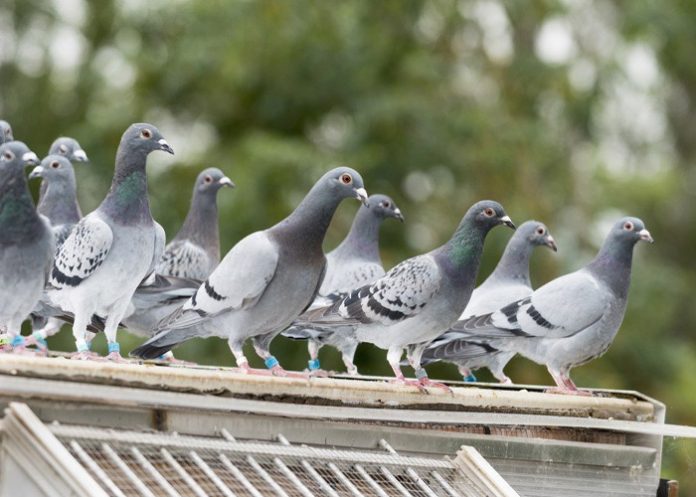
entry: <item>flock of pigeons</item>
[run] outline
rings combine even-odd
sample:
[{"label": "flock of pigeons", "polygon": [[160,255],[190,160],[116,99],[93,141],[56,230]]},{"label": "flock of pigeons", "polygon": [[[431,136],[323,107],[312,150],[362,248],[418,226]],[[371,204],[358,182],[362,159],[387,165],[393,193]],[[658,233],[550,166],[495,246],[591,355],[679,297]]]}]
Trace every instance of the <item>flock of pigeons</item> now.
[{"label": "flock of pigeons", "polygon": [[[0,120],[0,327],[0,348],[6,353],[47,353],[47,337],[58,332],[64,323],[71,323],[78,359],[103,359],[89,349],[96,332],[106,333],[109,360],[123,362],[116,336],[119,326],[149,339],[130,354],[135,357],[179,362],[170,350],[190,338],[215,336],[227,339],[240,372],[294,376],[322,375],[318,352],[325,344],[339,349],[349,373],[358,374],[353,359],[359,342],[369,342],[385,350],[397,382],[419,388],[447,386],[430,380],[423,366],[438,360],[455,363],[467,381],[476,381],[471,371],[486,366],[502,383],[512,383],[502,369],[516,353],[548,367],[560,393],[583,394],[569,378],[570,369],[604,354],[619,328],[626,308],[634,244],[653,240],[640,219],[626,216],[613,225],[596,257],[580,270],[557,278],[533,291],[529,276],[529,259],[535,246],[557,247],[544,223],[525,221],[512,236],[496,269],[477,289],[475,285],[486,234],[500,224],[516,229],[499,202],[479,201],[467,211],[449,241],[430,252],[403,261],[386,273],[382,266],[378,247],[379,227],[386,218],[404,219],[398,207],[387,195],[367,195],[360,173],[346,166],[332,169],[319,179],[294,211],[278,224],[243,238],[220,260],[216,198],[219,188],[235,186],[218,168],[205,169],[196,179],[190,210],[179,233],[166,246],[164,229],[150,216],[145,168],[150,151],[174,152],[155,126],[143,123],[130,125],[117,149],[112,187],[97,209],[83,217],[77,202],[75,176],[71,162],[87,161],[87,156],[75,139],[58,138],[41,163],[23,142],[15,141],[9,123]],[[269,350],[272,340],[279,334],[309,342],[309,370],[301,374],[284,370]],[[363,203],[344,242],[325,256],[321,246],[336,208],[344,198],[356,198]],[[268,369],[251,370],[242,348],[248,338]],[[36,165],[28,178],[42,177],[39,202],[35,208],[23,168]],[[404,350],[417,379],[406,379],[401,370]],[[30,316],[34,332],[28,338],[21,335],[21,324]]]}]

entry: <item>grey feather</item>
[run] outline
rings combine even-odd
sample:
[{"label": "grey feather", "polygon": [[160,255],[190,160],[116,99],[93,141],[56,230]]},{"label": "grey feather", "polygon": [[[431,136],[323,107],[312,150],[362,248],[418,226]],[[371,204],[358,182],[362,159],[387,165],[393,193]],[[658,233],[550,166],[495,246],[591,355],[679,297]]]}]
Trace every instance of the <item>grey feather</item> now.
[{"label": "grey feather", "polygon": [[621,324],[625,312],[632,265],[633,247],[639,241],[652,241],[642,221],[636,218],[623,218],[612,227],[595,259],[578,271],[560,277],[535,290],[530,297],[508,305],[488,315],[472,317],[457,324],[454,328],[467,334],[475,341],[483,340],[501,351],[518,353],[540,364],[546,365],[560,389],[566,392],[578,392],[568,375],[571,369],[602,355],[610,346]]},{"label": "grey feather", "polygon": [[[325,266],[325,258],[321,247],[327,228],[340,201],[345,198],[364,196],[363,181],[357,172],[349,168],[337,168],[327,173],[320,179],[290,216],[267,230],[251,234],[234,246],[195,294],[181,309],[162,321],[154,331],[158,334],[133,352],[137,356],[150,357],[176,345],[179,340],[194,337],[219,336],[227,339],[239,365],[247,365],[242,349],[243,342],[249,337],[273,336],[283,330],[311,303],[317,292]],[[268,350],[258,349],[265,359],[271,356]],[[176,330],[196,330],[182,335]]]},{"label": "grey feather", "polygon": [[[460,317],[460,321],[473,316],[491,313],[504,306],[530,296],[533,291],[529,275],[529,263],[534,247],[545,246],[555,251],[556,245],[546,226],[542,223],[531,220],[520,225],[511,238],[497,266],[488,278],[473,291],[470,301]],[[513,357],[514,353],[503,353],[492,347],[473,342],[467,334],[453,330],[447,332],[427,347],[422,356],[423,363],[428,364],[438,360],[456,363],[464,371],[476,370],[482,367],[489,367],[500,381],[510,382],[502,371],[506,363]]]},{"label": "grey feather", "polygon": [[110,191],[97,209],[83,218],[74,228],[58,252],[47,295],[51,303],[63,311],[74,315],[73,331],[79,349],[84,349],[84,334],[93,314],[105,318],[105,331],[109,344],[117,348],[116,333],[118,325],[127,311],[133,293],[144,278],[151,272],[158,257],[157,247],[163,247],[163,232],[152,218],[149,207],[145,169],[148,154],[156,149],[174,153],[158,130],[150,124],[133,124],[125,131],[117,151],[114,175]]},{"label": "grey feather", "polygon": [[14,140],[13,133],[10,123],[4,120],[0,120],[0,145]]},{"label": "grey feather", "polygon": [[156,272],[163,275],[204,280],[220,262],[220,248],[218,223],[217,192],[223,187],[234,187],[234,183],[220,170],[216,168],[207,168],[198,175],[194,186],[190,209],[181,229],[173,239],[166,247],[162,256],[158,261]]},{"label": "grey feather", "polygon": [[4,326],[11,337],[20,335],[22,322],[26,319],[41,297],[48,271],[52,263],[54,251],[53,237],[48,222],[37,213],[29,191],[23,169],[28,165],[36,165],[39,161],[23,142],[11,141],[0,146],[0,325]]},{"label": "grey feather", "polygon": [[321,328],[336,327],[341,330],[355,325],[355,335],[358,341],[371,343],[388,350],[388,360],[397,375],[402,378],[399,368],[399,361],[405,347],[435,339],[448,329],[457,319],[467,304],[474,286],[485,237],[489,230],[498,224],[511,223],[500,204],[490,201],[481,201],[469,209],[451,239],[444,245],[428,253],[402,262],[373,283],[354,290],[347,296],[328,307],[311,310],[295,323],[299,327],[315,325]]}]

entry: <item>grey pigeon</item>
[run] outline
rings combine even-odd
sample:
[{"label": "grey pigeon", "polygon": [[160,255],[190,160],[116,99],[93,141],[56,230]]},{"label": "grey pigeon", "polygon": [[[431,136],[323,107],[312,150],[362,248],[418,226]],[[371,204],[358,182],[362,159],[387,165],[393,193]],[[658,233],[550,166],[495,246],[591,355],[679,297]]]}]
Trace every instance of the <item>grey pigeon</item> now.
[{"label": "grey pigeon", "polygon": [[[327,261],[326,273],[313,308],[331,303],[354,289],[373,282],[385,274],[379,251],[379,229],[383,221],[388,218],[394,218],[403,222],[403,215],[392,199],[385,195],[375,194],[370,196],[367,203],[358,210],[348,234],[338,247],[326,255]],[[307,339],[310,358],[308,363],[310,371],[320,371],[319,350],[324,345],[329,345],[338,349],[350,374],[358,374],[353,359],[358,343],[350,333],[333,333],[332,329],[304,328],[292,327],[283,332],[284,336],[295,339]]]},{"label": "grey pigeon", "polygon": [[13,133],[10,123],[4,120],[0,120],[0,145],[14,140]]},{"label": "grey pigeon", "polygon": [[[473,316],[493,312],[510,303],[528,297],[533,291],[529,274],[529,262],[534,248],[538,246],[547,246],[555,252],[557,248],[555,241],[543,223],[531,220],[520,225],[511,238],[497,266],[488,278],[474,290],[466,308],[460,317],[461,321]],[[458,364],[460,372],[466,381],[477,381],[470,371],[484,367],[489,368],[495,377],[502,383],[512,383],[502,370],[514,355],[514,352],[503,352],[486,345],[471,343],[465,334],[453,330],[447,332],[428,346],[422,357],[422,364],[429,364],[439,360]],[[476,350],[475,345],[479,345],[480,355],[471,358],[471,351]],[[457,354],[462,348],[468,355],[462,358]]]},{"label": "grey pigeon", "polygon": [[420,365],[420,354],[424,346],[415,351],[410,360],[418,378],[415,382],[404,378],[399,362],[405,348],[412,344],[426,343],[438,337],[454,324],[466,306],[474,288],[485,238],[490,229],[501,224],[515,227],[501,205],[492,201],[482,201],[473,205],[467,212],[450,240],[440,247],[426,254],[409,259],[397,265],[384,276],[373,283],[354,290],[331,306],[310,311],[297,322],[297,326],[315,325],[321,328],[333,326],[338,328],[337,332],[347,329],[354,330],[358,341],[371,343],[388,350],[387,359],[395,374],[397,382],[422,387],[429,386],[447,387],[429,380],[425,371]]},{"label": "grey pigeon", "polygon": [[311,304],[320,286],[326,267],[326,260],[322,248],[324,237],[336,208],[343,199],[351,197],[366,201],[367,197],[361,176],[355,170],[345,167],[339,167],[328,172],[318,181],[291,215],[271,228],[248,235],[234,246],[195,294],[177,311],[160,323],[156,329],[157,335],[133,351],[132,355],[145,358],[155,358],[184,341],[194,337],[226,337],[240,369],[246,372],[251,371],[242,349],[246,338],[253,338],[256,351],[264,360],[267,368],[274,374],[287,374],[268,350],[272,338],[286,328]]},{"label": "grey pigeon", "polygon": [[41,296],[53,260],[54,250],[53,238],[48,221],[37,213],[29,191],[24,171],[25,166],[38,164],[38,158],[23,142],[11,141],[0,146],[0,293],[0,325],[5,327],[9,337],[0,342],[2,348],[22,348],[24,340],[21,335],[21,324],[29,315]]},{"label": "grey pigeon", "polygon": [[[88,161],[87,155],[80,145],[75,139],[67,137],[58,137],[52,144],[49,149],[48,155],[60,155],[72,162],[84,162]],[[41,206],[44,197],[48,186],[47,182],[45,180],[41,182],[39,193],[39,206]],[[51,218],[51,212],[46,210],[42,213],[50,218]],[[82,214],[78,204],[77,208],[81,218]],[[75,200],[75,204],[77,205],[76,193],[74,194]],[[66,202],[71,202],[71,199],[67,199]]]},{"label": "grey pigeon", "polygon": [[148,153],[157,150],[173,153],[172,148],[152,124],[141,123],[131,125],[124,133],[118,148],[112,185],[106,197],[98,208],[80,220],[57,253],[47,292],[50,302],[63,311],[74,315],[73,334],[76,340],[77,358],[83,359],[91,357],[84,336],[94,314],[104,319],[109,351],[108,358],[117,361],[122,360],[116,335],[119,323],[126,312],[135,289],[152,272],[164,249],[164,229],[151,218],[147,191],[146,164]]},{"label": "grey pigeon", "polygon": [[235,187],[234,183],[218,168],[208,168],[201,172],[197,178],[194,186],[190,209],[181,229],[169,244],[165,248],[164,253],[156,267],[156,274],[202,280],[206,279],[220,261],[220,250],[218,220],[217,193],[221,187]]},{"label": "grey pigeon", "polygon": [[[74,171],[71,162],[64,155],[49,155],[30,173],[29,178],[42,178],[41,191],[37,211],[50,221],[57,251],[58,251],[74,226],[78,223],[82,216],[76,197],[76,188]],[[27,339],[26,346],[34,345],[45,355],[48,351],[46,338],[53,335],[59,331],[64,322],[54,317],[41,317],[36,313],[32,313],[32,320],[33,334]]]},{"label": "grey pigeon", "polygon": [[639,218],[625,217],[614,224],[594,260],[578,271],[557,278],[539,288],[528,297],[510,304],[493,313],[470,318],[455,325],[453,329],[468,333],[476,341],[506,352],[516,352],[535,362],[546,366],[558,387],[550,391],[572,394],[589,394],[578,389],[568,375],[572,368],[586,363],[602,355],[611,345],[624,317],[631,275],[633,247],[639,241],[653,242],[652,237]]},{"label": "grey pigeon", "polygon": [[51,223],[56,241],[56,246],[59,250],[74,225],[80,221],[82,214],[76,198],[76,184],[74,171],[71,163],[66,157],[59,155],[49,155],[42,160],[41,164],[30,173],[29,178],[42,178],[42,186],[44,190],[39,199],[37,211],[48,218]]}]

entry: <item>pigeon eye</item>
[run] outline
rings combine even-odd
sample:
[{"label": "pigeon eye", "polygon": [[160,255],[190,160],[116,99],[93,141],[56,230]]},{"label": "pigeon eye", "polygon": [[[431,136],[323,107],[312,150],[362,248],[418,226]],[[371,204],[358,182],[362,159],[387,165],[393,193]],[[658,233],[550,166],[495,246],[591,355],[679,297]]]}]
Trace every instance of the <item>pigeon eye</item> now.
[{"label": "pigeon eye", "polygon": [[542,236],[545,234],[545,229],[542,227],[538,227],[536,230],[537,235]]},{"label": "pigeon eye", "polygon": [[152,137],[152,133],[149,129],[145,128],[142,130],[141,131],[141,136],[146,139],[150,139]]},{"label": "pigeon eye", "polygon": [[483,212],[483,214],[487,217],[492,217],[496,214],[495,213],[494,209],[490,208],[486,208]]},{"label": "pigeon eye", "polygon": [[351,184],[353,180],[351,175],[346,173],[346,174],[341,175],[340,179],[343,184],[347,185]]},{"label": "pigeon eye", "polygon": [[14,154],[10,151],[6,151],[3,155],[3,159],[9,161],[13,160],[14,158]]},{"label": "pigeon eye", "polygon": [[66,145],[62,144],[59,147],[59,152],[64,155],[67,154],[68,149],[67,149]]},{"label": "pigeon eye", "polygon": [[213,179],[210,175],[206,175],[204,178],[204,183],[208,184],[212,183]]},{"label": "pigeon eye", "polygon": [[384,208],[388,208],[390,207],[390,203],[387,201],[385,201],[381,203],[381,206]]},{"label": "pigeon eye", "polygon": [[60,167],[60,163],[57,161],[53,161],[52,163],[51,161],[50,167],[54,169],[58,169]]},{"label": "pigeon eye", "polygon": [[634,227],[633,223],[629,221],[628,221],[624,223],[623,228],[624,230],[629,231],[633,231]]}]

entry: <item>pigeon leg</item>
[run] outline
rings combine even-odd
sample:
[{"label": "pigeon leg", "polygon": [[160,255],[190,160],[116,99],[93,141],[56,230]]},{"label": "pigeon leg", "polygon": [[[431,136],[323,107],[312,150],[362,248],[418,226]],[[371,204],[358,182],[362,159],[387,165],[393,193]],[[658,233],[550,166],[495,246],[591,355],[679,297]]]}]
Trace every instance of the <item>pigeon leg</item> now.
[{"label": "pigeon leg", "polygon": [[310,356],[310,360],[308,362],[308,375],[316,377],[326,377],[330,374],[321,368],[319,357],[319,351],[322,346],[323,345],[314,340],[310,339],[308,342],[308,351]]},{"label": "pigeon leg", "polygon": [[566,372],[553,370],[551,367],[546,367],[556,383],[557,387],[553,387],[545,390],[548,393],[563,394],[569,395],[588,396],[592,396],[591,392],[578,389],[569,377]]},{"label": "pigeon leg", "polygon": [[195,366],[196,363],[178,359],[174,356],[171,350],[160,356],[161,360],[171,365],[184,366]]},{"label": "pigeon leg", "polygon": [[270,373],[270,375],[294,378],[308,379],[309,377],[307,373],[300,373],[288,371],[281,367],[276,358],[270,353],[269,349],[270,343],[276,334],[272,333],[255,337],[252,340],[256,353],[263,359],[268,371],[266,374]]},{"label": "pigeon leg", "polygon": [[453,393],[449,387],[443,383],[430,380],[425,369],[422,367],[421,362],[422,355],[428,344],[426,343],[422,343],[411,347],[409,351],[410,353],[409,362],[415,371],[416,376],[420,385],[423,387],[430,387],[442,389],[451,394]]},{"label": "pigeon leg", "polygon": [[118,310],[114,310],[107,316],[104,327],[104,332],[107,339],[108,353],[106,357],[107,360],[117,363],[127,363],[130,362],[122,357],[120,351],[120,345],[117,340],[117,335],[118,325],[123,314],[122,312],[118,312]]},{"label": "pigeon leg", "polygon": [[359,376],[358,370],[353,361],[358,344],[356,343],[352,343],[349,345],[341,348],[342,359],[347,369],[348,374],[355,376]]},{"label": "pigeon leg", "polygon": [[73,335],[76,345],[76,352],[70,355],[70,359],[81,360],[87,360],[98,359],[97,355],[89,350],[89,344],[85,339],[87,330],[86,330],[88,323],[86,316],[91,316],[92,313],[76,312],[74,317],[73,326]]},{"label": "pigeon leg", "polygon": [[48,346],[46,340],[47,338],[56,334],[62,326],[63,322],[56,318],[49,318],[43,327],[34,331],[26,340],[26,346],[35,346],[39,354],[44,356],[48,355]]},{"label": "pigeon leg", "polygon": [[392,347],[388,349],[387,359],[395,375],[395,379],[390,381],[393,383],[402,385],[413,386],[423,393],[428,393],[421,383],[417,380],[406,379],[400,368],[400,361],[403,354],[403,349],[400,347]]},{"label": "pigeon leg", "polygon": [[26,349],[26,343],[25,339],[21,334],[21,321],[12,320],[7,323],[7,329],[9,337],[9,345],[12,353],[20,355],[34,355],[34,351]]},{"label": "pigeon leg", "polygon": [[476,377],[471,370],[471,369],[465,366],[460,366],[459,365],[458,370],[462,377],[463,381],[468,382],[474,382],[478,381]]}]

